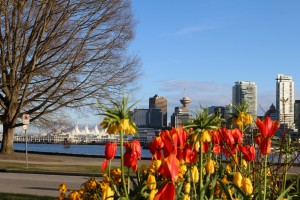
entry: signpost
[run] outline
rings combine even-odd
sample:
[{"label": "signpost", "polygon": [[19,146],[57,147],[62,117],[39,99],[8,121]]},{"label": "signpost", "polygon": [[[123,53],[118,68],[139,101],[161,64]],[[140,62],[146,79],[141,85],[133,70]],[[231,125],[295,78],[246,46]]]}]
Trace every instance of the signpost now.
[{"label": "signpost", "polygon": [[26,167],[28,167],[28,158],[27,147],[28,139],[26,130],[27,130],[29,124],[30,118],[29,114],[23,114],[23,128],[25,132],[25,149],[26,163]]}]

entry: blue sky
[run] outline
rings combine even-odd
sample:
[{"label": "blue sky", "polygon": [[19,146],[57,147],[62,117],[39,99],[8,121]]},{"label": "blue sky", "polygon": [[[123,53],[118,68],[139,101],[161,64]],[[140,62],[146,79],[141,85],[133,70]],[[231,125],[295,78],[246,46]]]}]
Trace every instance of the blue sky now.
[{"label": "blue sky", "polygon": [[[143,75],[139,81],[140,89],[134,96],[140,100],[139,107],[148,109],[148,99],[156,94],[168,98],[168,116],[172,114],[175,106],[180,106],[179,100],[186,95],[193,101],[190,105],[191,110],[195,110],[200,104],[204,106],[221,106],[231,103],[232,87],[236,81],[256,81],[258,92],[258,103],[266,111],[273,102],[275,105],[275,79],[278,73],[292,76],[295,83],[295,99],[300,99],[299,93],[300,89],[300,25],[300,1],[255,0],[241,1],[205,0],[201,1],[197,0],[182,1],[176,0],[133,0],[133,9],[137,22],[136,36],[129,49],[131,53],[135,53],[141,57]],[[258,107],[258,114],[262,114],[263,110]]]},{"label": "blue sky", "polygon": [[[292,76],[295,83],[295,99],[300,99],[300,1],[296,0],[281,1],[277,0],[185,0],[133,0],[132,3],[134,15],[137,22],[135,38],[129,47],[129,53],[138,55],[141,59],[143,76],[139,80],[140,89],[134,94],[129,95],[140,101],[138,105],[141,108],[148,108],[149,98],[157,94],[168,99],[168,121],[175,107],[181,105],[179,101],[183,96],[189,96],[192,101],[189,108],[194,111],[198,108],[200,103],[204,106],[223,106],[231,103],[232,95],[232,87],[236,81],[256,81],[258,92],[258,103],[266,111],[273,102],[275,105],[275,79],[278,73]],[[82,124],[87,123],[91,125],[100,123],[100,117],[95,115],[85,117],[78,113],[78,117],[73,121]],[[262,108],[258,107],[258,114],[263,114]]]}]

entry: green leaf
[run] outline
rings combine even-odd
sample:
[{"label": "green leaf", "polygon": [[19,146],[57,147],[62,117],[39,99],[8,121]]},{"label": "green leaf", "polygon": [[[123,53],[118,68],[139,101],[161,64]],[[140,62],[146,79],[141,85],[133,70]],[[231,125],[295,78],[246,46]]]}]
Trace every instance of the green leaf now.
[{"label": "green leaf", "polygon": [[229,192],[228,188],[219,177],[218,180],[223,189],[228,200],[232,200],[232,198]]},{"label": "green leaf", "polygon": [[282,199],[292,188],[293,190],[293,185],[297,182],[295,181],[284,191],[283,191],[277,199],[278,200]]}]

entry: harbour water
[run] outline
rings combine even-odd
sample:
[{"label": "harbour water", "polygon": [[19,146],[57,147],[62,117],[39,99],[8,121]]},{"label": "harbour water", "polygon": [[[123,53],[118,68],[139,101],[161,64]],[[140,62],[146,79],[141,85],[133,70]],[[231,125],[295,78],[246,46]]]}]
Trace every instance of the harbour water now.
[{"label": "harbour water", "polygon": [[[42,144],[31,143],[27,144],[27,150],[36,152],[55,153],[71,154],[78,155],[96,155],[103,156],[105,152],[105,145],[79,145],[73,144],[68,147],[70,148],[65,148],[63,144]],[[25,143],[14,143],[14,149],[16,150],[25,151]],[[151,154],[149,150],[150,149],[142,149],[142,158],[151,158]],[[120,148],[118,145],[117,152],[116,156],[120,156]]]},{"label": "harbour water", "polygon": [[[95,145],[73,144],[68,147],[70,148],[65,148],[63,144],[47,144],[29,143],[27,147],[28,152],[29,151],[35,152],[50,153],[66,154],[75,155],[83,155],[100,156],[104,156],[105,150],[105,145]],[[152,155],[149,150],[150,149],[144,149],[143,147],[142,152],[142,158],[149,159],[153,156]],[[17,150],[21,151],[25,151],[25,143],[14,143],[14,149]],[[292,157],[297,157],[298,159],[293,163],[298,164],[300,163],[300,156],[299,152],[295,152]],[[116,156],[120,156],[120,146],[118,146]],[[275,155],[275,160],[274,158],[273,162],[277,162],[277,158]],[[224,156],[224,160],[226,159]]]}]

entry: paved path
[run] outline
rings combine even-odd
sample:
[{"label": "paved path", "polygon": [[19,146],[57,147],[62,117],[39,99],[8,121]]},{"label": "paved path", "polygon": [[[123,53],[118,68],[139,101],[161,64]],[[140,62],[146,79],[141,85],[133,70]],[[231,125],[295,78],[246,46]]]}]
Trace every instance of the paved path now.
[{"label": "paved path", "polygon": [[43,196],[47,196],[58,197],[59,193],[58,188],[61,183],[66,183],[69,189],[79,189],[81,185],[86,179],[88,177],[80,176],[75,176],[53,175],[36,174],[14,173],[7,173],[0,172],[0,192],[7,193],[14,193],[27,194]]}]

